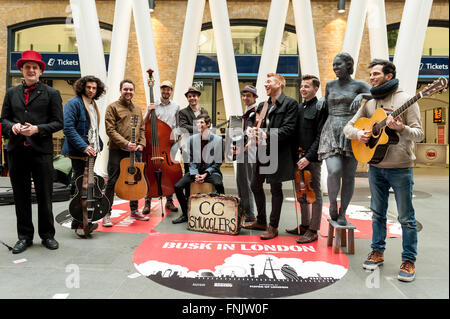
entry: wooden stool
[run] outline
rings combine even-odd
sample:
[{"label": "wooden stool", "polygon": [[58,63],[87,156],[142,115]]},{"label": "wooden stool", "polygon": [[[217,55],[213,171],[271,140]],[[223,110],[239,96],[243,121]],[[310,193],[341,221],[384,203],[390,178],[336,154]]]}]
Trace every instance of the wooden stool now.
[{"label": "wooden stool", "polygon": [[191,182],[190,187],[190,194],[198,194],[196,193],[204,194],[208,194],[212,192],[213,192],[213,184],[205,182],[200,184],[199,183]]},{"label": "wooden stool", "polygon": [[[344,247],[347,246],[347,254],[354,254],[354,229],[357,229],[354,225],[347,221],[347,225],[343,226],[340,225],[335,221],[331,219],[326,219],[329,223],[328,236],[327,246],[333,246],[333,253],[339,253],[340,247]],[[333,245],[334,230],[336,230],[336,234],[335,239]],[[347,243],[347,229],[348,231],[348,246]]]}]

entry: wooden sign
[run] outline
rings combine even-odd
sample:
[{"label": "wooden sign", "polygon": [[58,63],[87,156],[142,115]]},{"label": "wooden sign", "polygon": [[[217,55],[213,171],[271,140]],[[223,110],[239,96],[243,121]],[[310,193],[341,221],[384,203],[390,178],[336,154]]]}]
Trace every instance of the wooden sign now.
[{"label": "wooden sign", "polygon": [[238,206],[239,204],[239,198],[232,196],[212,196],[209,194],[198,194],[196,195],[191,195],[189,199],[188,210],[188,228],[189,230],[213,233],[237,235],[240,230],[240,219]]}]

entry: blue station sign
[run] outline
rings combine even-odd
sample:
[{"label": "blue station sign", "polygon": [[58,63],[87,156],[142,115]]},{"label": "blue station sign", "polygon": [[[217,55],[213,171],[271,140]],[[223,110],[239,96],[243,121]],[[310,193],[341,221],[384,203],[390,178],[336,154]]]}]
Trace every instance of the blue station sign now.
[{"label": "blue station sign", "polygon": [[[238,76],[257,76],[259,68],[261,57],[260,55],[237,55],[235,58]],[[220,74],[218,65],[217,56],[215,55],[198,54],[197,57],[195,71],[195,76],[199,76],[203,75],[208,76],[217,76]],[[299,76],[299,59],[297,55],[280,55],[276,73],[286,76]]]},{"label": "blue station sign", "polygon": [[[436,79],[440,77],[444,77],[449,78],[449,57],[437,56],[423,56],[420,63],[419,68],[419,72],[418,79]],[[390,56],[388,60],[393,61],[393,56]]]},{"label": "blue station sign", "polygon": [[[69,74],[80,75],[80,66],[79,57],[77,53],[42,53],[42,59],[46,64],[45,74],[48,75],[52,73],[55,74]],[[17,67],[16,63],[21,57],[21,52],[11,52],[11,60],[10,73],[20,73],[20,71]],[[106,66],[108,69],[109,57],[109,53],[105,55],[105,60]]]}]

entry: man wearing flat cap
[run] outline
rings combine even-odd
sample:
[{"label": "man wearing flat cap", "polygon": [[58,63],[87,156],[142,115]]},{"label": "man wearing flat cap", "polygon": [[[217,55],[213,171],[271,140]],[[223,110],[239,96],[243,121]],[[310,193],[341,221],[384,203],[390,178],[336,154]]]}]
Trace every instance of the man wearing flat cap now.
[{"label": "man wearing flat cap", "polygon": [[17,61],[17,65],[23,76],[23,84],[7,89],[4,99],[1,114],[2,134],[9,139],[7,150],[9,171],[13,192],[17,221],[18,240],[12,250],[14,254],[21,253],[33,244],[34,229],[32,219],[32,210],[31,193],[33,180],[38,206],[38,232],[44,246],[49,249],[53,250],[58,248],[59,244],[54,238],[55,234],[54,221],[52,210],[53,176],[53,145],[52,134],[63,128],[62,100],[59,91],[41,83],[39,79],[45,69],[46,64],[42,60],[41,54],[35,51],[29,50],[23,52],[21,58]]},{"label": "man wearing flat cap", "polygon": [[[185,138],[194,134],[194,127],[196,127],[195,119],[201,114],[208,115],[207,110],[202,107],[198,104],[201,93],[199,90],[192,86],[190,86],[185,94],[189,104],[186,108],[181,109],[178,114],[178,125],[181,130],[182,135],[181,145],[182,153],[184,164],[184,173],[189,172],[189,156],[187,151],[189,144],[189,139]],[[173,223],[180,223],[185,221],[183,217],[185,215],[181,215],[181,216],[173,221]],[[185,189],[185,195],[187,199],[190,194],[190,190],[188,186]],[[189,136],[185,134],[189,132]]]},{"label": "man wearing flat cap", "polygon": [[[253,163],[249,163],[248,156],[248,151],[244,152],[243,162],[239,160],[236,166],[236,180],[238,195],[240,199],[239,205],[245,215],[245,223],[256,221],[255,212],[254,196],[250,186],[253,172]],[[254,114],[257,106],[256,100],[258,96],[256,88],[248,84],[240,93],[245,106],[243,117],[243,130],[245,133],[247,126],[247,121],[250,115]]]},{"label": "man wearing flat cap", "polygon": [[[144,116],[144,124],[150,116],[150,112],[154,109],[158,119],[169,125],[172,130],[176,128],[177,124],[177,118],[180,107],[176,102],[169,99],[173,91],[173,84],[168,80],[164,80],[160,85],[160,93],[161,95],[159,100],[157,99],[154,104],[150,103]],[[165,206],[166,210],[174,211],[174,212],[178,211],[177,207],[173,204],[173,195],[166,196],[166,204]],[[145,197],[145,205],[142,212],[144,214],[149,214],[151,206],[151,197]],[[170,138],[169,136],[166,138]]]}]

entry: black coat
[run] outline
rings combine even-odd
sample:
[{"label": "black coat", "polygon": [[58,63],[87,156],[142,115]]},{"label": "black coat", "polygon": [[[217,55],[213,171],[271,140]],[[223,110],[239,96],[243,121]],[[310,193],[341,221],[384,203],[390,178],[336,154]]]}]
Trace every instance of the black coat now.
[{"label": "black coat", "polygon": [[299,105],[299,108],[297,120],[297,149],[301,146],[304,156],[311,162],[318,162],[318,157],[317,152],[319,144],[321,132],[328,115],[325,105],[324,99],[319,100],[315,97],[307,102]]},{"label": "black coat", "polygon": [[[19,145],[26,141],[31,144],[31,147],[35,150],[42,153],[49,154],[53,154],[53,145],[52,134],[63,128],[63,122],[62,99],[58,91],[40,82],[35,84],[36,89],[30,92],[29,102],[25,106],[24,91],[24,85],[19,85],[11,88],[6,91],[1,114],[2,134],[5,138],[9,138],[7,151],[12,151]],[[27,122],[38,127],[39,132],[29,137],[24,136],[20,134],[16,135],[12,134],[12,126],[17,123],[23,123]]]},{"label": "black coat", "polygon": [[[178,126],[185,129],[189,131],[190,134],[193,134],[193,122],[196,118],[195,114],[191,107],[187,106],[186,108],[181,109],[178,113]],[[207,110],[201,107],[200,110],[201,114],[208,114]]]},{"label": "black coat", "polygon": [[[270,165],[273,165],[273,161],[276,161],[276,173],[265,175],[267,183],[273,183],[286,181],[294,179],[294,170],[295,166],[293,150],[296,143],[295,139],[298,104],[296,100],[282,93],[276,101],[275,109],[269,112],[272,104],[270,97],[268,101],[268,109],[266,117],[269,119],[268,133],[266,153],[270,158]],[[270,154],[271,143],[278,140],[278,150],[277,154]],[[254,126],[255,120],[255,114],[251,115],[248,120],[248,126]],[[264,103],[264,101],[258,105],[256,113],[261,113]],[[278,131],[271,130],[276,127]]]}]

